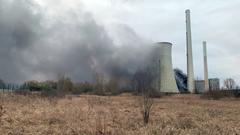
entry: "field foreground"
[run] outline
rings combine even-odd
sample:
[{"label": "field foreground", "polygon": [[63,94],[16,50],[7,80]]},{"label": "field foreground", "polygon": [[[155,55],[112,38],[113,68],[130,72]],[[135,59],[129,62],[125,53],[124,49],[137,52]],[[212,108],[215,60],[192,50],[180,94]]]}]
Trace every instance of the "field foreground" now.
[{"label": "field foreground", "polygon": [[106,97],[82,95],[79,97],[69,97],[62,99],[54,99],[42,98],[35,96],[29,96],[11,95],[7,95],[1,95],[0,108],[0,134],[23,135],[64,134],[76,135],[80,134],[99,135],[103,134],[108,135],[151,135],[180,134],[184,135],[189,134],[204,134],[219,135],[223,134],[236,135],[240,133],[240,100],[233,99],[217,100],[205,100],[196,95],[177,95],[165,97],[158,99],[154,99],[154,104],[151,112],[149,125],[144,126],[139,101],[139,97],[137,97],[126,94],[114,97]]}]

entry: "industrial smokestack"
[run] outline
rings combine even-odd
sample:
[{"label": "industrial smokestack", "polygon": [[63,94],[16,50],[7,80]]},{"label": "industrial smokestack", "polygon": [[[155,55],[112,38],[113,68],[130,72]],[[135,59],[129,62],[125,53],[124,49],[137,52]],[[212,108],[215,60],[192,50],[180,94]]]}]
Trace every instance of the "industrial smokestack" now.
[{"label": "industrial smokestack", "polygon": [[154,85],[157,87],[155,88],[161,91],[159,92],[174,93],[179,93],[174,75],[174,73],[172,63],[172,44],[168,42],[160,42],[156,43],[154,50],[156,53],[155,59],[154,62],[156,64],[154,64],[157,70],[157,72],[156,72],[158,76],[155,81],[157,85]]},{"label": "industrial smokestack", "polygon": [[193,62],[192,46],[191,30],[191,22],[190,15],[190,11],[189,9],[185,11],[186,15],[186,35],[187,39],[186,37],[187,45],[187,71],[188,79],[187,83],[188,87],[188,91],[192,93],[195,93],[194,78]]},{"label": "industrial smokestack", "polygon": [[204,82],[205,86],[205,91],[208,91],[209,89],[208,73],[208,67],[207,58],[207,54],[206,41],[203,41],[203,49],[204,63],[204,76],[205,84]]}]

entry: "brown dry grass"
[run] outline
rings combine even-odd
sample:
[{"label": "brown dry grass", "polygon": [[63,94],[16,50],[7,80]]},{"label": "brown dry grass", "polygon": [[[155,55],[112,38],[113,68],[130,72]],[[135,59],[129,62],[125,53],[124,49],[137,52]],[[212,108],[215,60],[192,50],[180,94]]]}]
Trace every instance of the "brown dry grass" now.
[{"label": "brown dry grass", "polygon": [[0,134],[19,135],[45,135],[49,134],[92,135],[140,135],[165,135],[180,134],[184,135],[191,134],[208,134],[215,135],[240,134],[240,101],[235,99],[228,99],[216,101],[200,99],[199,96],[193,95],[177,95],[156,99],[150,117],[150,121],[148,125],[144,126],[141,113],[137,101],[137,97],[126,95],[111,97],[89,96],[85,95],[78,97],[70,97],[62,99],[54,99],[50,100],[45,98],[41,98],[32,96],[8,95],[1,94],[0,107],[0,129]]}]

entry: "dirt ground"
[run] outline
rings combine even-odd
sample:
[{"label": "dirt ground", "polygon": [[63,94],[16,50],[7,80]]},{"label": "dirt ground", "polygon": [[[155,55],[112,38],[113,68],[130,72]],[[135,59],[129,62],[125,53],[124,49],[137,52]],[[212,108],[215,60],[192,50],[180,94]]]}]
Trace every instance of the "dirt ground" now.
[{"label": "dirt ground", "polygon": [[41,98],[37,96],[23,96],[11,94],[2,94],[0,102],[0,135],[46,135],[50,134],[63,135],[118,135],[171,135],[175,134],[188,135],[208,135],[235,135],[240,134],[240,100],[235,99],[209,100],[202,99],[197,95],[177,95],[169,96],[158,99],[154,99],[154,104],[150,116],[150,120],[148,125],[144,125],[138,97],[128,94],[124,94],[120,96],[105,97],[84,95],[77,97],[72,97],[70,96],[63,99],[57,99]]}]

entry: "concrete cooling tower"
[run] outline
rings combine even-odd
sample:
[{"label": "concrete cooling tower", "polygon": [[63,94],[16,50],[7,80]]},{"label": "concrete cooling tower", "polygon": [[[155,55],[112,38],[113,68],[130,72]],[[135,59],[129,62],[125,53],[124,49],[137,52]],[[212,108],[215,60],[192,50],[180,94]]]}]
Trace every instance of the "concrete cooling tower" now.
[{"label": "concrete cooling tower", "polygon": [[172,62],[172,44],[168,42],[161,42],[154,44],[154,53],[155,51],[154,58],[154,68],[155,66],[157,76],[155,82],[155,88],[161,92],[172,93],[179,93],[176,82],[173,69]]}]

